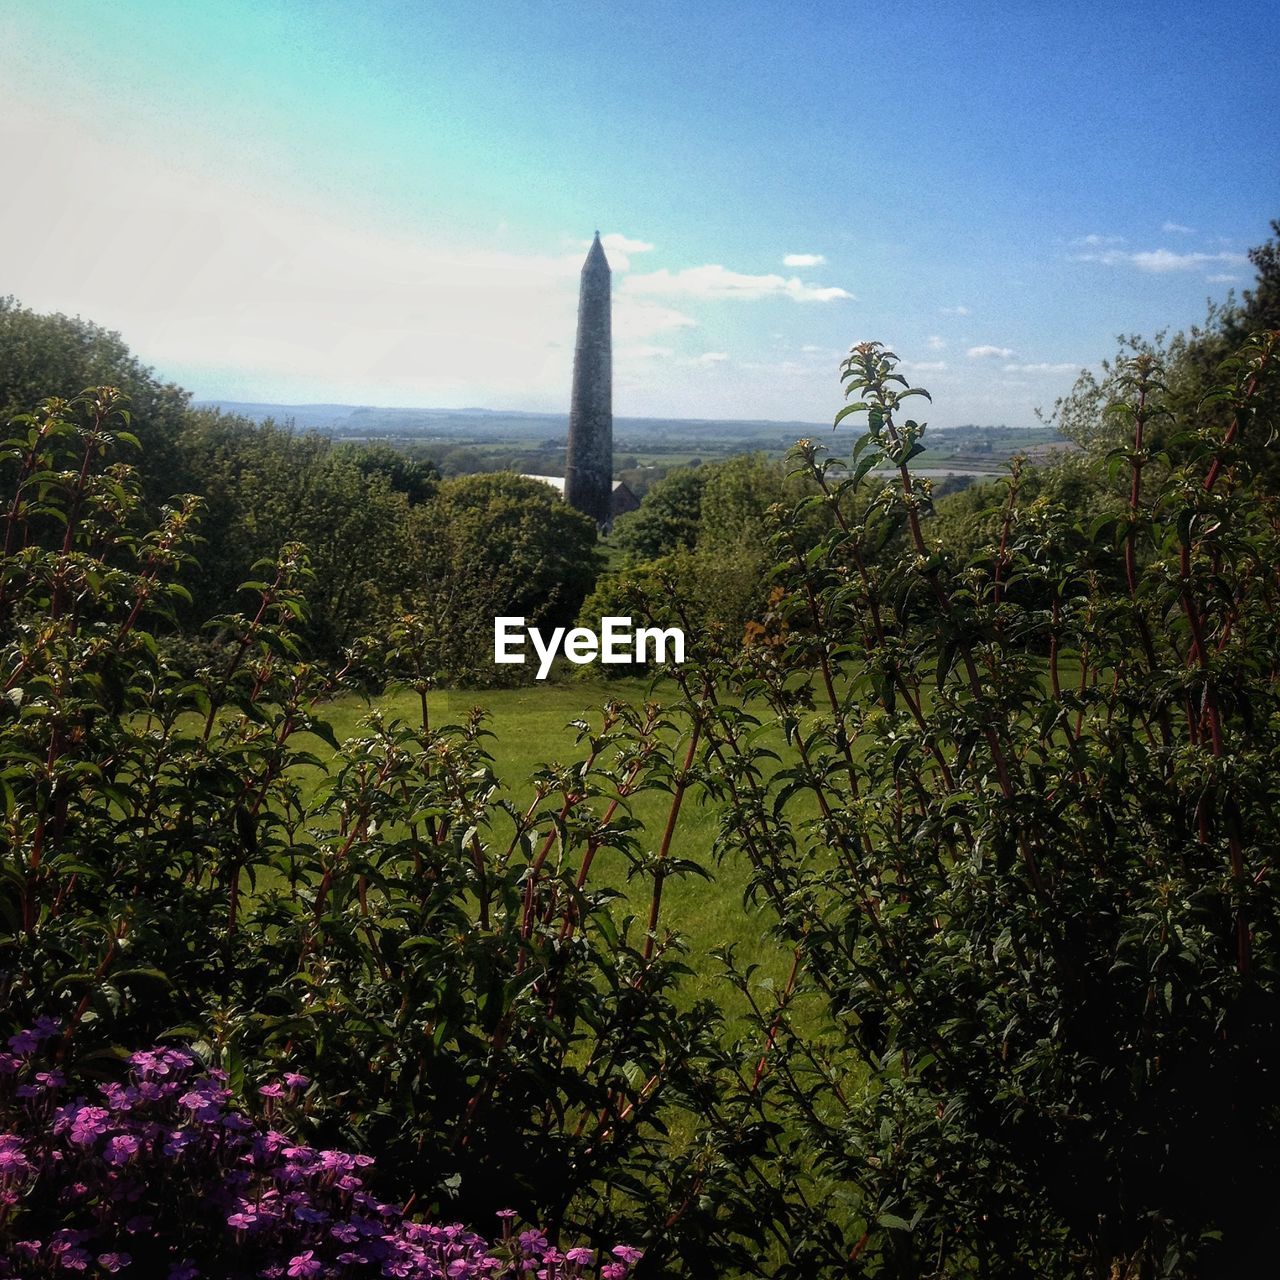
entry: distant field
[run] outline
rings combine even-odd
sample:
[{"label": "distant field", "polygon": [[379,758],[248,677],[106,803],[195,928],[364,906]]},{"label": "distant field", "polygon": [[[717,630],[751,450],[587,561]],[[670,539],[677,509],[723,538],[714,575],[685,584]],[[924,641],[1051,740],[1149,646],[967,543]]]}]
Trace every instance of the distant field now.
[{"label": "distant field", "polygon": [[[365,406],[205,402],[208,406],[261,421],[268,418],[350,443],[377,441],[433,460],[445,474],[508,469],[537,474],[563,475],[567,415],[473,409],[400,409]],[[669,469],[754,451],[780,458],[801,438],[810,438],[837,452],[853,441],[852,427],[833,432],[830,422],[711,419],[678,420],[616,417],[614,424],[615,474],[623,475],[638,493],[646,486],[645,471],[652,468],[656,476]],[[926,473],[979,477],[1003,473],[1015,452],[1041,457],[1068,446],[1054,430],[1041,426],[1018,427],[969,425],[930,429],[925,452],[916,460],[916,469]]]}]

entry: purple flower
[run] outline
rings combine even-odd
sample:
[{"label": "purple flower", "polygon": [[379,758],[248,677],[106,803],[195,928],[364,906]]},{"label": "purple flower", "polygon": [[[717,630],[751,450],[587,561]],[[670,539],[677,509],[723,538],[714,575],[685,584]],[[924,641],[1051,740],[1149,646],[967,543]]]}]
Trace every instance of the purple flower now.
[{"label": "purple flower", "polygon": [[110,1122],[110,1113],[102,1107],[85,1105],[74,1109],[72,1114],[71,1141],[78,1146],[90,1146],[105,1132]]},{"label": "purple flower", "polygon": [[310,1082],[309,1078],[304,1075],[294,1072],[286,1072],[283,1077],[284,1082],[290,1089],[304,1089]]},{"label": "purple flower", "polygon": [[171,1158],[180,1154],[197,1143],[198,1137],[195,1132],[185,1129],[175,1129],[170,1131],[164,1142],[163,1149],[164,1155]]},{"label": "purple flower", "polygon": [[30,1171],[32,1167],[15,1136],[5,1135],[0,1138],[0,1174],[6,1181],[21,1176]]},{"label": "purple flower", "polygon": [[18,1032],[9,1038],[7,1043],[13,1052],[21,1056],[27,1056],[34,1052],[40,1043],[40,1037],[34,1030],[26,1029]]},{"label": "purple flower", "polygon": [[108,1143],[103,1156],[110,1165],[124,1165],[139,1150],[140,1144],[137,1138],[127,1134],[112,1137]]},{"label": "purple flower", "polygon": [[55,1233],[50,1247],[53,1254],[58,1255],[82,1243],[88,1239],[89,1233],[64,1227]]},{"label": "purple flower", "polygon": [[[338,1274],[338,1268],[416,1280],[428,1275],[492,1280],[499,1276],[563,1276],[594,1265],[595,1253],[582,1247],[561,1254],[536,1227],[520,1232],[518,1257],[494,1258],[488,1242],[460,1225],[404,1221],[404,1210],[367,1191],[359,1173],[375,1163],[368,1154],[308,1147],[286,1132],[259,1126],[233,1098],[222,1073],[190,1074],[196,1059],[180,1051],[157,1048],[129,1057],[133,1083],[103,1085],[101,1106],[79,1097],[64,1104],[10,1109],[16,1132],[0,1133],[0,1210],[12,1213],[4,1224],[11,1240],[32,1205],[52,1206],[67,1225],[54,1231],[45,1255],[59,1273],[117,1273],[133,1266],[132,1255],[115,1249],[117,1228],[176,1257],[205,1249],[211,1261],[242,1250],[251,1232],[258,1260],[255,1274],[267,1280],[308,1280]],[[14,1059],[22,1086],[36,1093],[65,1084],[57,1072],[36,1073],[33,1063]],[[159,1189],[179,1187],[189,1209],[170,1227],[157,1212]],[[619,1245],[600,1273],[609,1280],[625,1277],[641,1251]],[[8,1255],[32,1270],[41,1260],[40,1241],[11,1242]],[[168,1280],[196,1280],[201,1271],[189,1257],[168,1266]],[[516,1212],[501,1211],[504,1250],[512,1250]],[[292,1090],[310,1082],[293,1072],[285,1081]],[[262,1090],[269,1097],[284,1096],[278,1084]],[[134,1171],[145,1153],[146,1177]],[[334,1262],[329,1240],[343,1250]]]}]

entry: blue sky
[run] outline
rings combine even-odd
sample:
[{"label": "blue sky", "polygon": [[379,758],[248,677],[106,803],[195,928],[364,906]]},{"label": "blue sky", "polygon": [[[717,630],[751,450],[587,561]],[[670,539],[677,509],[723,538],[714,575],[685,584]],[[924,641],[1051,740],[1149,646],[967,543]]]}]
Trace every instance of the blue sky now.
[{"label": "blue sky", "polygon": [[852,342],[873,337],[891,343],[934,397],[933,421],[1027,424],[1124,333],[1186,327],[1253,276],[1244,255],[1280,213],[1280,5],[1004,3],[545,2],[279,3],[0,0],[0,153],[9,190],[0,209],[0,289],[33,307],[80,313],[120,331],[143,359],[202,398],[563,409],[568,397],[577,270],[593,229],[605,232],[615,288],[615,413],[633,415],[828,419],[840,405],[837,363]]}]

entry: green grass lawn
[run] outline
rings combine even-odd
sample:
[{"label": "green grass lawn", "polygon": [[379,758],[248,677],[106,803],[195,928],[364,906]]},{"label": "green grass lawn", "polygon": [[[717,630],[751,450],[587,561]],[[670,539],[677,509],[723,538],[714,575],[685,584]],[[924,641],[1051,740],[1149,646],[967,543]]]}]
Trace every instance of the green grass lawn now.
[{"label": "green grass lawn", "polygon": [[[769,915],[743,903],[749,868],[732,860],[716,866],[711,853],[719,819],[691,788],[682,807],[670,855],[706,866],[711,880],[692,875],[669,878],[664,886],[662,925],[683,936],[689,949],[687,963],[696,975],[684,984],[685,999],[711,998],[730,1011],[737,1006],[737,997],[722,975],[722,965],[709,952],[736,943],[739,962],[760,964],[757,980],[785,981],[791,958],[768,935]],[[541,764],[574,762],[582,757],[573,720],[599,721],[599,709],[608,701],[642,702],[676,697],[674,689],[653,691],[647,680],[577,681],[498,690],[438,691],[430,696],[432,726],[462,722],[474,706],[489,712],[487,748],[494,758],[494,770],[509,798],[519,805],[531,795],[530,779]],[[353,695],[337,699],[325,710],[339,740],[358,734],[361,719],[372,710],[416,724],[419,720],[418,698],[412,693],[394,693],[369,702]],[[627,895],[629,907],[643,918],[648,908],[652,881],[638,877],[629,881],[620,855],[603,849],[593,869],[593,883],[614,888]],[[668,812],[669,795],[649,790],[632,798],[632,814],[643,823],[643,840],[651,849],[659,843]]]}]

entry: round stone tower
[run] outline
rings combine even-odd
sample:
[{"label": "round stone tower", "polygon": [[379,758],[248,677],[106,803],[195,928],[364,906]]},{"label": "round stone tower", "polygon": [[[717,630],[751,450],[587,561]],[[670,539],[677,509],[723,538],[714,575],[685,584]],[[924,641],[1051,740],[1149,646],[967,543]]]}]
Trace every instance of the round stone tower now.
[{"label": "round stone tower", "polygon": [[597,231],[582,268],[572,388],[565,479],[565,496],[570,505],[595,519],[603,529],[610,525],[612,512],[612,473],[611,272]]}]

